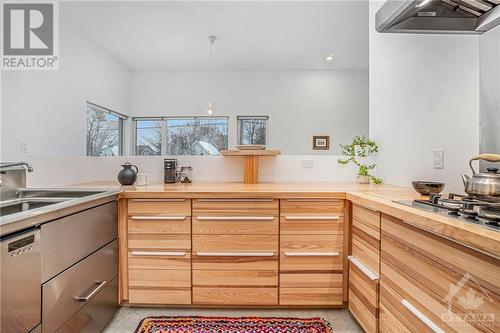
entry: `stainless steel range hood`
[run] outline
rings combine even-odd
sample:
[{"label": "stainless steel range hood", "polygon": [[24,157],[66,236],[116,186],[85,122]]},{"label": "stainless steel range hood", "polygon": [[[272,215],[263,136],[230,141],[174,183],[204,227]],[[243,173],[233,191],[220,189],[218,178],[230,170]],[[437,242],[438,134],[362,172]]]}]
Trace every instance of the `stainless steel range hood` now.
[{"label": "stainless steel range hood", "polygon": [[376,14],[376,28],[378,32],[395,33],[418,33],[441,34],[481,34],[500,24],[500,0],[390,0],[383,5]]}]

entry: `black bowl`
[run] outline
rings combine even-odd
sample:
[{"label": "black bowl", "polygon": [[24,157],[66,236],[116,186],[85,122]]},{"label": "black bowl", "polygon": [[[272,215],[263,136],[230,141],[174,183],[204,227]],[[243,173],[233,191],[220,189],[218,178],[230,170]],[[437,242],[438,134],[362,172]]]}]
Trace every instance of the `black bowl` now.
[{"label": "black bowl", "polygon": [[436,193],[437,194],[442,192],[445,186],[445,184],[440,182],[420,181],[412,181],[413,188],[419,193],[423,195],[428,195],[432,193]]}]

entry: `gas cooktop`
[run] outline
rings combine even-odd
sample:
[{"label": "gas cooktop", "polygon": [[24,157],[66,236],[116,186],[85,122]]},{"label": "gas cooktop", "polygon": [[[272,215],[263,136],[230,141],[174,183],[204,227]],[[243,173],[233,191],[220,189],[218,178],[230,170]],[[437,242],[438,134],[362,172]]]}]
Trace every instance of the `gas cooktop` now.
[{"label": "gas cooktop", "polygon": [[500,202],[490,200],[486,198],[482,198],[467,196],[456,194],[449,194],[446,198],[439,194],[431,194],[428,200],[422,199],[399,201],[394,202],[429,212],[451,217],[469,223],[473,224],[495,231],[500,231]]}]

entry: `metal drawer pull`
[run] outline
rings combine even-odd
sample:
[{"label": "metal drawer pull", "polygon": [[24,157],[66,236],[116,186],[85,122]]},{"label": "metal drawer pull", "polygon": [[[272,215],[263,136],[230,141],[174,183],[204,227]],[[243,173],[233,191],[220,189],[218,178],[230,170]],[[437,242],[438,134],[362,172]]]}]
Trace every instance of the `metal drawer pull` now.
[{"label": "metal drawer pull", "polygon": [[373,273],[369,268],[358,259],[355,257],[351,255],[352,256],[348,256],[348,260],[364,273],[370,280],[374,281],[378,279],[379,278],[377,274]]},{"label": "metal drawer pull", "polygon": [[290,220],[339,220],[340,218],[340,216],[284,216],[285,219]]},{"label": "metal drawer pull", "polygon": [[401,302],[406,309],[407,309],[419,319],[434,332],[439,333],[445,333],[445,332],[421,312],[417,309],[409,302],[405,299],[402,299]]},{"label": "metal drawer pull", "polygon": [[320,256],[329,257],[336,257],[340,255],[340,253],[338,252],[284,252],[285,256],[294,257],[298,257],[315,256],[322,257]]},{"label": "metal drawer pull", "polygon": [[86,296],[80,297],[75,297],[76,300],[82,302],[86,302],[88,301],[94,296],[102,289],[103,289],[107,282],[108,281],[96,281],[97,287],[91,292]]},{"label": "metal drawer pull", "polygon": [[134,220],[185,220],[186,218],[186,216],[132,216],[131,219]]},{"label": "metal drawer pull", "polygon": [[186,199],[178,198],[165,198],[163,199],[130,199],[134,202],[182,202],[186,201]]},{"label": "metal drawer pull", "polygon": [[273,199],[262,199],[255,198],[257,199],[195,199],[199,202],[273,202]]},{"label": "metal drawer pull", "polygon": [[286,199],[287,202],[339,202],[342,200],[338,199],[318,198],[316,199],[307,199],[303,198],[301,199]]},{"label": "metal drawer pull", "polygon": [[196,252],[197,256],[203,256],[224,257],[230,257],[228,256],[235,257],[270,257],[274,256],[274,252]]},{"label": "metal drawer pull", "polygon": [[132,251],[131,254],[133,256],[177,256],[182,257],[180,256],[185,256],[187,252],[186,251],[182,252],[177,252],[153,251]]},{"label": "metal drawer pull", "polygon": [[272,216],[199,216],[195,218],[200,221],[207,220],[223,220],[221,221],[237,220],[244,221],[249,220],[270,221],[274,220],[276,218]]}]

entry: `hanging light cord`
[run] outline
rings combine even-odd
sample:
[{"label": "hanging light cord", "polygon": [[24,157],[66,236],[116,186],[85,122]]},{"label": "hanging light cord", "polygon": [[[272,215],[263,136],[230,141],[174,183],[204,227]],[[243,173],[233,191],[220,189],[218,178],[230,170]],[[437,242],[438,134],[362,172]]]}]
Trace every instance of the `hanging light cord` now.
[{"label": "hanging light cord", "polygon": [[210,64],[212,67],[213,63],[213,48],[216,40],[216,36],[211,35],[210,37],[209,35],[210,47]]},{"label": "hanging light cord", "polygon": [[[208,38],[210,42],[210,68],[213,69],[213,50],[214,44],[216,40],[216,36],[210,35]],[[209,115],[212,115],[214,110],[213,107],[212,101],[209,101],[207,111]]]}]

